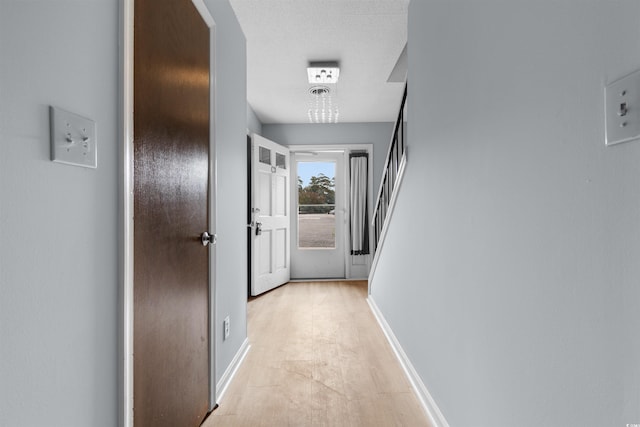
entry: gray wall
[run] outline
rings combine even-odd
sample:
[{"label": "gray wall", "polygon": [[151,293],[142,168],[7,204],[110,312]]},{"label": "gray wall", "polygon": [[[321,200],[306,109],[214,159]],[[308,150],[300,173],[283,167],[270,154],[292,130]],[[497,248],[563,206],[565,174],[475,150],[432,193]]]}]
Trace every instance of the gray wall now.
[{"label": "gray wall", "polygon": [[337,124],[262,124],[263,136],[275,142],[286,145],[341,144],[351,144],[368,143],[373,144],[374,151],[373,156],[373,187],[374,197],[376,197],[382,175],[384,163],[393,132],[393,123],[341,123]]},{"label": "gray wall", "polygon": [[[99,0],[84,2],[65,0],[3,0],[0,4],[0,216],[0,425],[28,427],[43,424],[54,426],[117,426],[118,294],[118,145],[118,0]],[[49,132],[48,107],[50,103],[85,116],[97,122],[98,169],[89,169],[53,163],[49,160]]]},{"label": "gray wall", "polygon": [[[216,383],[218,382],[246,338],[247,267],[246,220],[247,203],[246,198],[247,185],[246,146],[247,113],[246,106],[246,42],[234,12],[227,0],[205,0],[216,22],[216,109],[215,138],[217,161],[217,226],[218,242],[216,251],[217,255],[216,288],[216,316],[217,332]],[[226,316],[230,317],[231,330],[230,337],[226,340],[222,341],[222,322]]]},{"label": "gray wall", "polygon": [[[3,149],[0,162],[0,425],[27,427],[41,424],[76,427],[118,425],[118,364],[119,355],[118,258],[118,151],[121,143],[118,132],[119,55],[118,50],[118,0],[95,0],[88,2],[66,0],[0,1],[0,145]],[[223,343],[219,335],[216,379],[220,377],[246,337],[246,245],[245,241],[246,139],[245,41],[227,0],[207,1],[217,24],[217,97],[218,215],[217,325],[228,315],[232,318],[231,338]],[[96,120],[98,132],[98,169],[92,170],[49,162],[48,104],[54,104]]]},{"label": "gray wall", "polygon": [[640,317],[637,313],[640,296],[640,141],[607,148],[604,142],[603,85],[640,67],[640,2],[629,0],[609,0],[540,2],[468,1],[412,1],[409,16],[409,161],[397,206],[372,284],[372,295],[451,426],[598,427],[640,423]]},{"label": "gray wall", "polygon": [[255,113],[251,107],[247,102],[247,130],[252,133],[255,133],[261,135],[262,133],[262,124]]}]

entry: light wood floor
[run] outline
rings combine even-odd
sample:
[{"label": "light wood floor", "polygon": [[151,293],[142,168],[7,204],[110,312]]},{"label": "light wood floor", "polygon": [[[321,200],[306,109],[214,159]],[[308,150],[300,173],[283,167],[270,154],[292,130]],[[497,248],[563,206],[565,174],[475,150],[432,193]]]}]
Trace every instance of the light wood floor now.
[{"label": "light wood floor", "polygon": [[291,283],[248,302],[248,336],[252,347],[219,405],[203,427],[227,426],[430,426],[400,366],[366,302],[367,282],[344,282],[319,282]]}]

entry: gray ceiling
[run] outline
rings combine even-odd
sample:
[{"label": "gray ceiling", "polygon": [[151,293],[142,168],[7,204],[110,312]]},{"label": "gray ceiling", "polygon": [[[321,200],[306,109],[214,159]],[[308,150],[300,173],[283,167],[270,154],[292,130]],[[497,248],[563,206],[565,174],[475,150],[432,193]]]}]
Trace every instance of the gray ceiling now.
[{"label": "gray ceiling", "polygon": [[309,110],[317,107],[315,99],[307,92],[311,86],[307,80],[306,67],[310,61],[339,61],[340,75],[337,85],[330,85],[332,105],[339,110],[338,122],[395,122],[405,83],[387,81],[391,75],[391,80],[398,80],[398,74],[402,75],[407,61],[399,61],[400,70],[393,71],[407,41],[407,13],[409,0],[230,0],[247,40],[247,95],[249,103],[263,123],[310,123]]}]

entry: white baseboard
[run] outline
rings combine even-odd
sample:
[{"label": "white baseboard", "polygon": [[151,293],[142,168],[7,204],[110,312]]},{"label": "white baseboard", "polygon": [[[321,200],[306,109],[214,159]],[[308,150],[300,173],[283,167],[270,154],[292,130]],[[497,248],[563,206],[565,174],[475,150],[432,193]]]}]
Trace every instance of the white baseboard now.
[{"label": "white baseboard", "polygon": [[250,347],[248,337],[242,344],[216,386],[216,403],[220,403],[238,369],[244,360],[251,346]]},{"label": "white baseboard", "polygon": [[373,313],[384,333],[411,384],[429,420],[434,427],[450,427],[425,386],[394,334],[370,294],[367,301]]},{"label": "white baseboard", "polygon": [[288,283],[296,283],[319,282],[342,282],[357,281],[361,281],[368,280],[367,276],[362,278],[319,278],[311,279],[313,278],[303,279],[290,279]]}]

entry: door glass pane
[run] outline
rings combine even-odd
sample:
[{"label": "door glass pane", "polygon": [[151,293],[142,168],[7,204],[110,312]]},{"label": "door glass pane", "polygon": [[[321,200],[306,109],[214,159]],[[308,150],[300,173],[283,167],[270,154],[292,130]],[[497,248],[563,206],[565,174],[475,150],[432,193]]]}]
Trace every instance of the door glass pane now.
[{"label": "door glass pane", "polygon": [[324,162],[308,162],[298,161],[297,165],[298,177],[298,245],[299,249],[312,248],[323,248],[332,249],[336,248],[335,191],[335,175],[336,163],[332,161]]},{"label": "door glass pane", "polygon": [[271,165],[271,150],[268,149],[264,147],[260,146],[259,149],[259,162],[266,164]]},{"label": "door glass pane", "polygon": [[280,153],[276,153],[276,167],[283,169],[286,169],[286,157],[285,155]]}]

